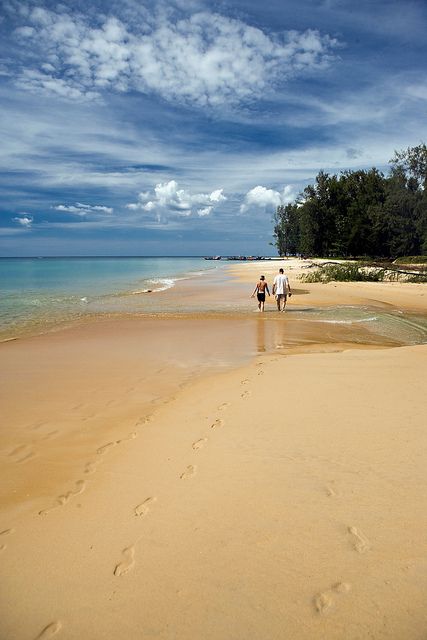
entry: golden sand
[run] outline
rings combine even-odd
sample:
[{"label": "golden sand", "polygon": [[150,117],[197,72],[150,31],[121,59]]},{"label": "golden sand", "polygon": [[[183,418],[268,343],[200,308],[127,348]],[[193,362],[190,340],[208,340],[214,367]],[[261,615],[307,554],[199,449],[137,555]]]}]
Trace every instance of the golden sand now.
[{"label": "golden sand", "polygon": [[[313,326],[302,339],[289,313],[280,324],[257,315],[249,318],[137,319],[106,320],[47,335],[0,345],[2,388],[0,558],[2,567],[0,625],[1,640],[48,638],[81,639],[140,638],[224,640],[297,639],[422,639],[427,633],[425,594],[427,590],[426,401],[427,346],[353,349],[347,327],[338,327],[329,341]],[[306,297],[313,306],[327,300],[376,300],[379,305],[397,305],[425,312],[426,285],[366,285],[355,287],[311,284]],[[234,274],[249,285],[258,275],[259,265],[239,265]]]}]

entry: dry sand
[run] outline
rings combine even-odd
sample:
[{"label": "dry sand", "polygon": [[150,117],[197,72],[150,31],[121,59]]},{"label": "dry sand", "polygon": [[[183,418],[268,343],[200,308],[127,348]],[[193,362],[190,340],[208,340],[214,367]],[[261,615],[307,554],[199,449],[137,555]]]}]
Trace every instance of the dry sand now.
[{"label": "dry sand", "polygon": [[[2,566],[0,632],[1,640],[48,638],[212,640],[308,639],[424,639],[427,634],[427,529],[426,398],[427,346],[354,349],[341,333],[328,343],[310,335],[305,348],[318,353],[295,353],[299,349],[273,350],[284,328],[257,317],[247,319],[149,320],[107,321],[0,345],[3,407],[1,437],[3,506],[0,515],[0,562]],[[377,300],[379,305],[397,304],[425,312],[425,285],[368,285],[336,288],[339,300]],[[310,285],[309,305],[315,305],[317,287],[322,301],[335,294],[329,285]],[[239,265],[234,274],[250,284],[260,265]]]}]

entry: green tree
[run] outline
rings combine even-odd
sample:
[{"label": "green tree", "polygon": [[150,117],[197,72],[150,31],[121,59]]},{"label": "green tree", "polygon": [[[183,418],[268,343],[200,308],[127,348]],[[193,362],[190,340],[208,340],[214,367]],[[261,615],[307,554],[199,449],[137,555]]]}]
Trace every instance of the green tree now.
[{"label": "green tree", "polygon": [[425,144],[395,154],[390,174],[386,177],[375,168],[369,170],[345,171],[338,176],[321,171],[316,177],[314,184],[308,185],[293,203],[278,207],[275,217],[274,235],[279,254],[295,253],[326,256],[340,255],[347,256],[398,257],[404,255],[416,255],[422,252],[427,253],[427,148]]},{"label": "green tree", "polygon": [[415,178],[420,186],[427,189],[427,147],[425,143],[421,143],[420,145],[413,147],[408,147],[407,149],[400,151],[395,151],[395,155],[389,162],[396,167],[402,168],[409,177]]}]

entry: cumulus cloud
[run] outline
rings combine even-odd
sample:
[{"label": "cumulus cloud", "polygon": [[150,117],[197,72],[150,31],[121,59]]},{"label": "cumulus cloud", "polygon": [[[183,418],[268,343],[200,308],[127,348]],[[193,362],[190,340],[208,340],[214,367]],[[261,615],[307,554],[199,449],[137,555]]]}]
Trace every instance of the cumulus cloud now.
[{"label": "cumulus cloud", "polygon": [[141,210],[145,212],[154,212],[158,222],[164,222],[170,217],[187,217],[193,214],[202,217],[210,215],[214,208],[227,199],[223,194],[223,189],[215,190],[209,194],[201,193],[193,194],[186,190],[178,188],[178,183],[174,180],[157,184],[152,192],[148,191],[139,193],[137,202],[127,204],[126,207],[131,210]]},{"label": "cumulus cloud", "polygon": [[292,185],[286,185],[282,192],[281,192],[258,185],[252,189],[246,194],[243,202],[240,208],[241,213],[244,213],[250,210],[274,210],[280,205],[286,204],[292,201],[295,197],[295,193]]},{"label": "cumulus cloud", "polygon": [[87,16],[63,9],[57,12],[41,7],[29,11],[13,34],[21,42],[28,56],[29,42],[37,57],[30,66],[25,58],[25,67],[18,80],[20,86],[29,90],[57,94],[69,99],[92,99],[106,90],[122,92],[130,90],[158,94],[165,100],[201,106],[233,105],[259,97],[290,77],[324,68],[333,60],[333,50],[339,44],[336,40],[315,30],[298,31],[292,30],[274,34],[269,34],[242,21],[207,11],[196,12],[189,16],[181,12],[181,17],[167,17],[160,12],[140,24],[126,24],[116,17],[100,18],[96,23]]},{"label": "cumulus cloud", "polygon": [[21,217],[17,217],[13,218],[13,221],[16,222],[25,228],[31,228],[33,221],[33,217],[28,215],[24,215]]},{"label": "cumulus cloud", "polygon": [[73,205],[58,205],[52,208],[58,211],[73,214],[84,217],[85,216],[92,213],[103,214],[113,214],[113,208],[100,205],[90,205],[77,202]]}]

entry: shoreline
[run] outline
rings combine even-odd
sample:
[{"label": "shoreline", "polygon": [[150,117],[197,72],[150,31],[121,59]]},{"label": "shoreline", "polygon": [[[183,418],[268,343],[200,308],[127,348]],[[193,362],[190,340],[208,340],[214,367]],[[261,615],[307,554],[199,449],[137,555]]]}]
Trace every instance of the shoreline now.
[{"label": "shoreline", "polygon": [[[383,339],[369,344],[367,325],[302,323],[295,315],[227,313],[222,317],[206,314],[102,319],[50,333],[0,344],[4,409],[1,433],[3,507],[0,512],[0,556],[4,573],[0,630],[5,640],[25,640],[47,630],[67,639],[89,637],[98,640],[125,633],[130,640],[146,637],[183,640],[199,636],[212,640],[228,637],[241,638],[280,637],[284,630],[300,640],[356,640],[362,636],[418,639],[427,625],[424,605],[422,548],[427,528],[419,494],[427,479],[422,453],[427,441],[422,422],[427,408],[423,388],[427,365],[427,345],[399,346]],[[250,309],[249,284],[255,274],[244,265],[232,275],[242,279],[229,290]],[[187,281],[171,298],[184,301],[195,295],[215,300],[219,290],[206,291]],[[375,289],[378,308],[391,306],[381,289]],[[413,293],[393,297],[412,304]],[[304,297],[326,298],[313,290]]]},{"label": "shoreline", "polygon": [[[335,307],[365,307],[374,311],[378,309],[402,311],[412,314],[427,314],[427,287],[425,283],[377,282],[359,282],[301,283],[298,278],[304,273],[309,262],[296,259],[280,259],[257,262],[224,263],[216,269],[208,269],[200,278],[200,273],[176,278],[172,287],[146,292],[127,291],[112,297],[129,302],[127,310],[90,311],[83,314],[54,319],[50,324],[43,320],[33,320],[21,325],[17,333],[12,330],[3,330],[4,334],[0,344],[14,340],[19,340],[46,334],[51,334],[104,321],[120,321],[127,318],[182,317],[193,319],[204,317],[227,318],[234,317],[249,317],[253,310],[249,291],[263,270],[270,285],[280,265],[290,277],[294,297],[288,304],[288,312],[304,311],[308,304],[310,309],[327,309]],[[266,298],[266,315],[275,314],[274,298]],[[143,298],[145,306],[132,309],[132,299]]]}]

